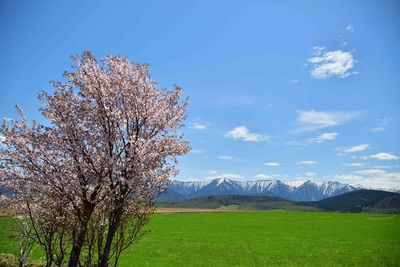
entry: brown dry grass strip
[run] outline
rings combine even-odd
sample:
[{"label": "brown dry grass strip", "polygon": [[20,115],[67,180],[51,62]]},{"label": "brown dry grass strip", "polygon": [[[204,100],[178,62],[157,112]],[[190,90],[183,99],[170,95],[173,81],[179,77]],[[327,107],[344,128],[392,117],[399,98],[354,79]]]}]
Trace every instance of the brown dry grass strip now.
[{"label": "brown dry grass strip", "polygon": [[210,209],[192,208],[157,208],[156,213],[187,213],[206,212],[243,212],[246,210],[238,210],[220,209]]}]

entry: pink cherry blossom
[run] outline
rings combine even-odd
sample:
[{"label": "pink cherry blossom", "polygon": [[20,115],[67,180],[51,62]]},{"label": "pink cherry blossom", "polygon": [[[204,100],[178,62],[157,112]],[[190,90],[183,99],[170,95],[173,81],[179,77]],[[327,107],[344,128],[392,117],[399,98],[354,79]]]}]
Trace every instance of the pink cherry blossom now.
[{"label": "pink cherry blossom", "polygon": [[[111,256],[118,257],[125,245],[130,245],[136,238],[140,229],[147,221],[154,208],[154,199],[166,189],[170,177],[177,174],[178,157],[188,152],[189,146],[179,131],[184,118],[187,99],[182,100],[182,90],[178,85],[171,90],[157,89],[157,83],[148,75],[148,65],[136,64],[123,57],[109,56],[99,62],[87,51],[80,57],[73,57],[75,64],[72,70],[64,73],[65,82],[53,82],[54,94],[42,92],[39,97],[43,105],[41,111],[43,116],[47,121],[44,125],[38,122],[28,122],[20,107],[16,107],[21,119],[14,122],[3,122],[0,132],[3,142],[0,146],[0,175],[2,185],[12,190],[15,194],[8,200],[19,213],[30,218],[33,225],[46,231],[46,223],[51,229],[54,225],[68,232],[65,239],[70,241],[69,266],[75,266],[84,261],[81,256],[92,238],[101,241],[93,251],[85,251],[85,255],[94,251],[101,251],[98,260],[99,266],[108,266]],[[128,224],[129,219],[136,223]],[[40,232],[35,238],[40,239]],[[126,236],[121,237],[125,230]]]}]

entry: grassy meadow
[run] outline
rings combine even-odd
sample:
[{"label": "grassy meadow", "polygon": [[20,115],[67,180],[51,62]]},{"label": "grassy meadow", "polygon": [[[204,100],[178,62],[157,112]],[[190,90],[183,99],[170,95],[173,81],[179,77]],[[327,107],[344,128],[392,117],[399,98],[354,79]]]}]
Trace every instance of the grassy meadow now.
[{"label": "grassy meadow", "polygon": [[[175,213],[155,214],[146,229],[151,231],[139,241],[136,245],[125,252],[120,262],[120,266],[400,266],[400,215],[394,215],[310,212],[258,211],[256,212],[219,212]],[[13,227],[12,219],[6,218],[0,218],[0,253],[17,253],[18,241],[12,237]],[[34,257],[39,257],[37,252]]]}]

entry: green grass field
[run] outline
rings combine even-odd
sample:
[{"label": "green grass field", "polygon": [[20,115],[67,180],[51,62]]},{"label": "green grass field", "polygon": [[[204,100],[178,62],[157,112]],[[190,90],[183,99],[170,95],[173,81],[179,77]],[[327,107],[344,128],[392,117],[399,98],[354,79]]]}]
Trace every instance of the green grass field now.
[{"label": "green grass field", "polygon": [[[134,247],[125,252],[120,262],[120,266],[279,266],[400,266],[400,215],[356,214],[342,213],[266,211],[268,212],[228,212],[160,214],[154,215],[151,222],[146,228],[152,231],[140,240]],[[12,221],[8,218],[0,218],[0,253],[17,253],[17,241],[9,236],[12,231]]]}]

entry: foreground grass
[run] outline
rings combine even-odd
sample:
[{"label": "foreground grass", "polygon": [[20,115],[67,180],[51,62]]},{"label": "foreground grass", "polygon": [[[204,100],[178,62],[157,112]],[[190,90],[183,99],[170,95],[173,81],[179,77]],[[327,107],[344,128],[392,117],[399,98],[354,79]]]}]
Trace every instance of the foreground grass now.
[{"label": "foreground grass", "polygon": [[[147,228],[151,230],[149,234],[142,238],[135,246],[124,253],[119,266],[274,266],[278,265],[285,266],[400,266],[400,215],[355,214],[310,212],[274,212],[243,212],[156,214]],[[11,220],[3,217],[0,221],[0,253],[17,253],[17,241],[9,236],[12,229]]]}]

